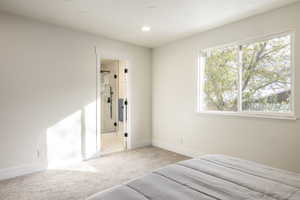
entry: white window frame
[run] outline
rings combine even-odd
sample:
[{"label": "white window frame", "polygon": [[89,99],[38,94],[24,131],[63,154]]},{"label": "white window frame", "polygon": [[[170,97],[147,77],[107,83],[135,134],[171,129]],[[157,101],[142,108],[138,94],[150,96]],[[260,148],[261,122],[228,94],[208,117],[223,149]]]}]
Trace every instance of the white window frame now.
[{"label": "white window frame", "polygon": [[[295,31],[288,31],[279,33],[266,35],[261,37],[257,37],[252,39],[217,46],[209,48],[201,49],[199,52],[197,63],[197,114],[207,114],[228,116],[249,117],[263,118],[280,119],[287,119],[294,120],[298,119],[295,113],[295,61],[294,54],[295,46],[294,48],[295,42]],[[273,39],[278,37],[287,36],[288,34],[291,38],[291,74],[292,72],[291,79],[291,103],[290,101],[291,112],[286,113],[274,112],[256,112],[242,111],[241,105],[242,101],[241,97],[240,84],[238,87],[238,111],[211,111],[202,109],[203,101],[204,73],[205,67],[201,67],[203,66],[201,52],[205,52],[212,49],[229,47],[230,46],[237,46],[237,47],[248,44]],[[239,76],[239,83],[242,81],[241,78],[242,74],[240,71]],[[242,70],[241,66],[238,70]]]}]

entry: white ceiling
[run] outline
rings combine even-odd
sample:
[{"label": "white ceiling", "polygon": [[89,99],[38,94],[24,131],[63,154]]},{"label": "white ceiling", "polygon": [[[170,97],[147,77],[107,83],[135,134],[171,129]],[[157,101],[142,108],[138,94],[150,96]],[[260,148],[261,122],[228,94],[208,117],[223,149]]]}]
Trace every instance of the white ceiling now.
[{"label": "white ceiling", "polygon": [[[203,31],[267,11],[276,8],[295,2],[300,0],[0,0],[0,10],[15,14],[34,18],[43,21],[105,36],[111,38],[148,47],[156,47],[194,34]],[[146,24],[152,28],[150,32],[142,32],[141,27]]]}]

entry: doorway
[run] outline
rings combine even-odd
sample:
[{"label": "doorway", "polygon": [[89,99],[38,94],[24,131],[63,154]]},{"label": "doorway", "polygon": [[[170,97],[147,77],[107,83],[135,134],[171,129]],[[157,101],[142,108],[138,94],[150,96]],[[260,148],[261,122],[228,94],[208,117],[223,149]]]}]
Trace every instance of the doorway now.
[{"label": "doorway", "polygon": [[126,62],[117,60],[105,59],[101,60],[100,77],[100,129],[101,135],[100,139],[101,147],[101,154],[106,154],[116,152],[123,151],[127,149],[127,136],[126,132],[127,124],[127,88],[126,86],[127,82],[126,78],[127,74],[126,67]]}]

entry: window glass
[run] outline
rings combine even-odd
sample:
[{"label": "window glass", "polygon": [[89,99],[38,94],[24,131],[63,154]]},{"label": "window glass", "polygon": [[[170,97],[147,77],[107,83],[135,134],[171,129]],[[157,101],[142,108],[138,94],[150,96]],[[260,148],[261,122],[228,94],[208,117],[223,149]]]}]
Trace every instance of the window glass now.
[{"label": "window glass", "polygon": [[291,111],[290,104],[291,98],[291,54],[290,35],[269,40],[243,45],[242,52],[242,105],[243,111],[280,112],[287,112]]},{"label": "window glass", "polygon": [[266,113],[292,113],[292,105],[293,101],[292,90],[292,78],[291,35],[285,35],[266,40],[262,40],[241,45],[234,45],[226,47],[209,49],[201,52],[200,61],[200,111],[218,111]]},{"label": "window glass", "polygon": [[204,81],[203,96],[204,101],[203,104],[203,110],[226,111],[237,111],[237,91],[238,71],[237,54],[238,52],[236,47],[228,47],[226,48],[222,48],[212,49],[206,52],[205,59],[205,65],[205,69],[203,83]]}]

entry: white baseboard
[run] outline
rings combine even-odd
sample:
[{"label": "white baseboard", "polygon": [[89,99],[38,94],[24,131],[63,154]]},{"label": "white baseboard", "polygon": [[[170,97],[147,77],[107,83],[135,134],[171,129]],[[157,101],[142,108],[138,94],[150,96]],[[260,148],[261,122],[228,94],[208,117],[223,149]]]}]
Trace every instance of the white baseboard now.
[{"label": "white baseboard", "polygon": [[28,164],[16,167],[8,168],[4,169],[0,169],[0,180],[3,180],[12,178],[20,176],[29,174],[46,170],[46,168],[44,164],[40,163],[31,163],[33,164]]},{"label": "white baseboard", "polygon": [[153,146],[157,147],[170,151],[187,156],[193,158],[198,157],[204,155],[205,155],[205,153],[199,152],[192,149],[185,147],[180,146],[182,145],[176,145],[165,142],[157,141],[158,140],[153,140],[152,143]]}]

